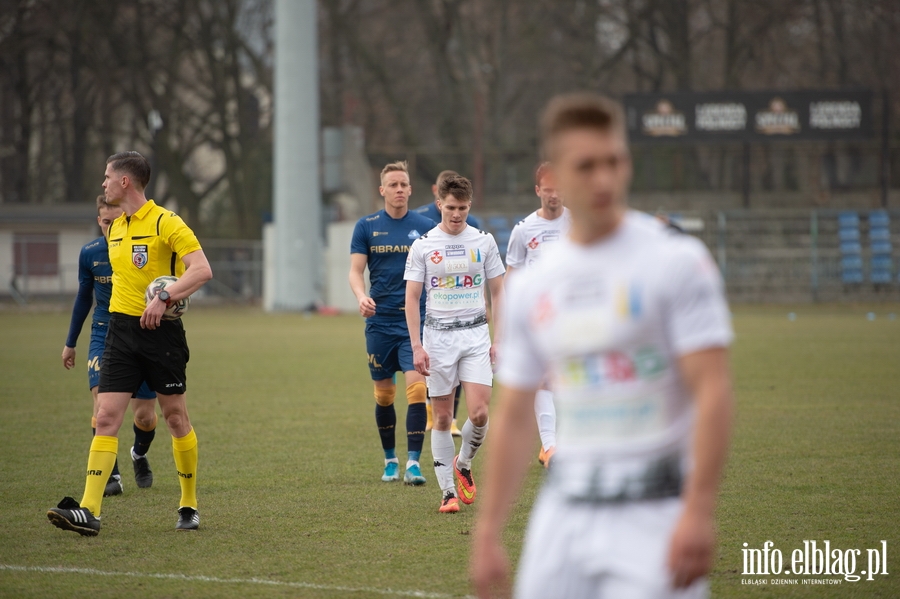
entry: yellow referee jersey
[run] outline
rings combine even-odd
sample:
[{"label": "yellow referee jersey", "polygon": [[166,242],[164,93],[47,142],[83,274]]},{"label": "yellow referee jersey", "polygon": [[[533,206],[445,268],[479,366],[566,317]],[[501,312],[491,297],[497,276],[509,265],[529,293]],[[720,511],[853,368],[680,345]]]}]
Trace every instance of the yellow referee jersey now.
[{"label": "yellow referee jersey", "polygon": [[180,257],[201,249],[199,242],[191,229],[174,213],[156,205],[154,200],[150,200],[130,217],[122,214],[110,226],[108,232],[109,258],[113,273],[113,287],[109,310],[113,313],[120,313],[139,317],[146,308],[145,293],[147,286],[157,277],[166,275],[181,276],[186,268]]}]

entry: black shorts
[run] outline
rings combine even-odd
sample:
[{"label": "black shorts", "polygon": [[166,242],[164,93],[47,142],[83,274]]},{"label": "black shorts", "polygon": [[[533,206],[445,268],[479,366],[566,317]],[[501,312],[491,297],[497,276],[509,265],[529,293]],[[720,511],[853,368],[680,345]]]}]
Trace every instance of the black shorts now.
[{"label": "black shorts", "polygon": [[141,329],[139,317],[113,313],[110,318],[104,352],[102,357],[99,387],[99,393],[118,392],[136,393],[143,380],[158,394],[171,395],[183,394],[186,390],[186,365],[189,359],[189,351],[183,326],[181,320],[163,320],[156,330]]}]

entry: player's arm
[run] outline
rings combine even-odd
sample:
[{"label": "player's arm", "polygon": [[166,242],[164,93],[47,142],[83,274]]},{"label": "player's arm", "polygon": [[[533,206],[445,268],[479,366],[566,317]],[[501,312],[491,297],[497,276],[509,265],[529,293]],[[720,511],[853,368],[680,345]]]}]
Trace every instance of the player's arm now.
[{"label": "player's arm", "polygon": [[81,330],[93,303],[93,274],[87,266],[83,249],[79,258],[79,268],[78,275],[79,285],[74,304],[67,337],[62,354],[62,361],[65,368],[70,369],[74,367],[76,355],[75,347]]},{"label": "player's arm", "polygon": [[501,535],[507,521],[512,506],[519,492],[532,456],[534,441],[538,436],[533,406],[537,389],[522,389],[501,385],[497,408],[491,415],[491,451],[487,453],[481,503],[476,519],[473,545],[470,560],[470,573],[477,596],[483,599],[496,596],[510,597],[510,569],[509,562],[501,541]]},{"label": "player's arm", "polygon": [[420,305],[423,283],[415,280],[407,280],[405,299],[405,313],[410,339],[411,347],[413,351],[414,366],[417,372],[425,376],[429,376],[430,359],[421,342],[421,326]]},{"label": "player's arm", "polygon": [[494,325],[493,340],[490,352],[491,364],[496,363],[496,348],[501,337],[503,297],[504,290],[503,279],[503,275],[488,279],[488,286],[491,297],[491,308]]},{"label": "player's arm", "polygon": [[[198,249],[185,255],[181,258],[185,266],[185,270],[181,277],[170,285],[165,287],[170,296],[170,301],[178,301],[191,295],[198,290],[207,282],[212,279],[213,275],[210,265],[202,249]],[[157,295],[148,305],[141,317],[140,322],[142,328],[157,329],[167,306]]]},{"label": "player's arm", "polygon": [[373,316],[376,310],[376,305],[373,299],[367,295],[366,290],[364,274],[368,261],[368,255],[359,253],[351,253],[351,265],[349,273],[349,281],[351,289],[357,299],[359,307],[359,311],[362,316],[367,318]]},{"label": "player's arm", "polygon": [[677,363],[682,377],[696,404],[696,418],[691,450],[693,469],[685,484],[683,492],[684,509],[672,537],[668,559],[668,564],[676,587],[686,587],[699,577],[706,575],[711,570],[715,543],[715,508],[718,489],[727,454],[734,408],[727,349],[723,348],[711,348],[682,356]]}]

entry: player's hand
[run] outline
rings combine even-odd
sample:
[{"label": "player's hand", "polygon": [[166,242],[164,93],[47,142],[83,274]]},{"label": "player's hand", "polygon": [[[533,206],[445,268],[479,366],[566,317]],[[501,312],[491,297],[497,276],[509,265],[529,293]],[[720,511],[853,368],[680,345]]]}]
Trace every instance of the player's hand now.
[{"label": "player's hand", "polygon": [[498,351],[499,350],[498,345],[495,343],[491,345],[489,352],[490,362],[493,370],[495,369],[497,361]]},{"label": "player's hand", "polygon": [[362,316],[367,318],[375,315],[375,311],[376,305],[374,301],[371,297],[364,297],[359,300],[359,311]]},{"label": "player's hand", "polygon": [[677,523],[670,544],[667,563],[672,579],[674,588],[686,588],[699,578],[704,576],[710,572],[712,565],[715,542],[715,524],[713,515],[687,509],[682,514]]},{"label": "player's hand", "polygon": [[160,300],[157,295],[145,309],[140,318],[140,326],[145,329],[154,330],[159,327],[164,313],[166,309],[166,303]]},{"label": "player's hand", "polygon": [[73,368],[75,364],[76,353],[76,349],[66,346],[65,345],[62,354],[62,358],[63,366],[68,370]]},{"label": "player's hand", "polygon": [[422,346],[418,346],[413,349],[414,367],[418,373],[424,376],[430,376],[430,359],[427,353]]},{"label": "player's hand", "polygon": [[496,597],[511,597],[510,568],[507,555],[497,539],[481,539],[476,532],[476,537],[471,554],[469,570],[471,580],[477,596],[481,599],[488,599]]}]

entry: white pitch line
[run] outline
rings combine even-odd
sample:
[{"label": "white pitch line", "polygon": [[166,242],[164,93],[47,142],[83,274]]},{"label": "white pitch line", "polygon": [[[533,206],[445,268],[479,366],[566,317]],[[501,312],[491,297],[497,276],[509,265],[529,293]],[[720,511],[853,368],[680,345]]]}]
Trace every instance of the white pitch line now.
[{"label": "white pitch line", "polygon": [[421,591],[410,591],[364,587],[354,587],[298,582],[281,581],[258,578],[224,578],[199,575],[190,575],[166,573],[153,573],[104,571],[88,568],[24,566],[0,564],[0,571],[76,574],[83,574],[95,576],[124,577],[161,579],[194,582],[206,582],[228,584],[251,584],[320,590],[350,593],[364,593],[403,597],[411,597],[429,599],[450,599],[461,596]]}]

